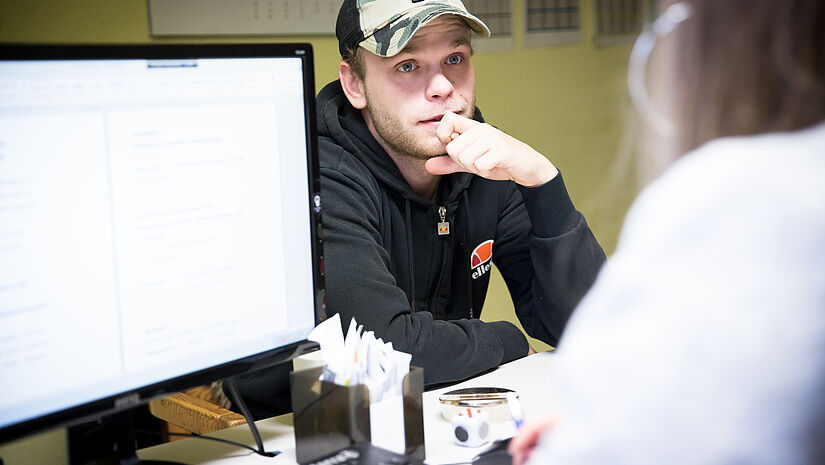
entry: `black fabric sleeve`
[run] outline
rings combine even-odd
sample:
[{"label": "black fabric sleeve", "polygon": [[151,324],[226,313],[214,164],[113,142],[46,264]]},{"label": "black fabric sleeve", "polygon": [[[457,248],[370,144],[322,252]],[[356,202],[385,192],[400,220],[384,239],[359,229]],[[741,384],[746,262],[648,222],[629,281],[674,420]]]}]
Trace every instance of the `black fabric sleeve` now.
[{"label": "black fabric sleeve", "polygon": [[560,174],[540,187],[528,188],[518,186],[510,191],[504,200],[498,227],[499,238],[494,246],[494,260],[510,290],[517,316],[528,334],[555,347],[573,310],[591,286],[605,260],[605,255],[581,213],[574,209]]},{"label": "black fabric sleeve", "polygon": [[326,166],[322,163],[321,172],[323,205],[324,246],[328,311],[340,313],[343,326],[348,326],[351,318],[386,341],[391,341],[396,349],[412,354],[412,364],[423,367],[425,380],[427,385],[461,380],[498,366],[502,363],[526,355],[528,350],[527,340],[515,326],[508,322],[486,323],[473,319],[446,321],[435,320],[429,312],[412,312],[405,292],[399,287],[390,271],[391,258],[382,244],[379,229],[382,214],[380,202],[381,194],[376,183],[355,166]]}]

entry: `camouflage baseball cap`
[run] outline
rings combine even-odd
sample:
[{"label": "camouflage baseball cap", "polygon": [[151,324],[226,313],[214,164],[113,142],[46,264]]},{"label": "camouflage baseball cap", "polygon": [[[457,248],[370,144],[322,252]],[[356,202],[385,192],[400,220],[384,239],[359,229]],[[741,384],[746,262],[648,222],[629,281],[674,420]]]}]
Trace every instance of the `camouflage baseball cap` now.
[{"label": "camouflage baseball cap", "polygon": [[336,30],[341,56],[347,58],[347,50],[354,50],[358,45],[375,54],[386,57],[393,56],[400,52],[419,29],[430,21],[444,14],[452,14],[462,17],[474,32],[484,37],[490,37],[490,30],[482,21],[469,13],[460,0],[344,0],[337,19]]}]

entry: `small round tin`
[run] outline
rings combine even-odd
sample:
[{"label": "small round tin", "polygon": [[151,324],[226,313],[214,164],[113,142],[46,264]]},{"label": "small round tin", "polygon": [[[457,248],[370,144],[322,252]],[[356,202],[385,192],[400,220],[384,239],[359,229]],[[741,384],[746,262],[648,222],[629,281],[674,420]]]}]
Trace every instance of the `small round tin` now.
[{"label": "small round tin", "polygon": [[467,408],[480,409],[488,413],[491,423],[501,423],[514,420],[508,403],[510,399],[517,400],[518,396],[517,392],[506,388],[486,387],[475,387],[455,390],[441,394],[439,398],[442,408],[442,416],[447,422],[451,422],[454,416]]}]

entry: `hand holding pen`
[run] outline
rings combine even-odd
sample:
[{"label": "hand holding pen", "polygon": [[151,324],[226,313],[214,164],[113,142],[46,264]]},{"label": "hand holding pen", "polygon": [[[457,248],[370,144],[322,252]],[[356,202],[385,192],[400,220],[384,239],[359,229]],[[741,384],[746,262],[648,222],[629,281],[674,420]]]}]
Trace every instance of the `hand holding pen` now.
[{"label": "hand holding pen", "polygon": [[507,450],[512,457],[512,465],[522,465],[527,462],[532,452],[538,443],[540,438],[543,433],[554,425],[556,420],[551,415],[540,420],[527,423],[520,427],[517,435],[511,439]]}]

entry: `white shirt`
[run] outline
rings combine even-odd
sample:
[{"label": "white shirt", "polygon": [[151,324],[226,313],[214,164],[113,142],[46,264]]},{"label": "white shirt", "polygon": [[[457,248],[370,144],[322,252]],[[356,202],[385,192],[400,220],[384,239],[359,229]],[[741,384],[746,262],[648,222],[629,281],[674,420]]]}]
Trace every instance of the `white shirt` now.
[{"label": "white shirt", "polygon": [[825,123],[799,132],[717,140],[680,159],[659,179],[642,192],[627,215],[617,249],[572,318],[558,349],[551,399],[559,418],[556,427],[545,433],[529,464],[825,464]]}]

